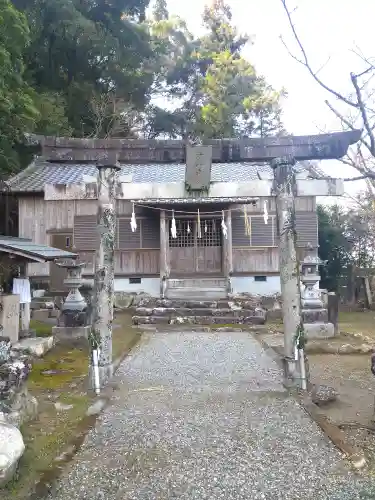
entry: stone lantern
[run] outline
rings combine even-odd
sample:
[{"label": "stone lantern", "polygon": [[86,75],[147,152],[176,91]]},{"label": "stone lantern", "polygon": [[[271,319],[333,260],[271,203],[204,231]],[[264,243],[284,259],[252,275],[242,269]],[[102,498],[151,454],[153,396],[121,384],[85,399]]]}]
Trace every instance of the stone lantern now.
[{"label": "stone lantern", "polygon": [[316,253],[316,251],[311,248],[307,255],[301,263],[301,274],[300,278],[303,286],[301,292],[302,312],[302,316],[305,332],[309,338],[315,338],[330,337],[334,335],[334,325],[328,322],[328,312],[323,303],[321,296],[321,292],[317,286],[320,280],[319,267],[327,262],[321,260]]},{"label": "stone lantern", "polygon": [[316,254],[310,253],[304,259],[301,263],[301,274],[300,278],[304,288],[301,294],[302,296],[302,307],[305,309],[319,309],[323,308],[323,304],[320,291],[317,286],[320,280],[319,267],[320,265],[325,264]]},{"label": "stone lantern", "polygon": [[82,270],[86,263],[79,263],[73,259],[70,259],[56,263],[58,266],[67,270],[67,277],[63,283],[69,288],[69,292],[61,308],[61,311],[57,326],[53,328],[53,334],[60,340],[87,338],[90,328],[89,322],[90,318],[87,302],[80,292],[80,288],[84,283],[82,276]]},{"label": "stone lantern", "polygon": [[56,264],[58,266],[67,270],[67,277],[64,281],[64,284],[69,288],[69,292],[62,306],[60,320],[62,319],[64,323],[64,326],[84,326],[85,320],[85,311],[87,307],[87,304],[79,289],[83,284],[82,279],[82,268],[86,265],[83,263],[79,263],[72,259],[70,259]]}]

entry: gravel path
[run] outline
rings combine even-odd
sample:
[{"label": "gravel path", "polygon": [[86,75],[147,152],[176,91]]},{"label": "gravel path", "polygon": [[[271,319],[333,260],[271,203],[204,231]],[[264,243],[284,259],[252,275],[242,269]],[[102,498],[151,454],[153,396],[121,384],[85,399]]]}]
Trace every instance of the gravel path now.
[{"label": "gravel path", "polygon": [[210,334],[185,332],[147,335],[120,367],[116,375],[119,386],[112,405],[100,417],[97,427],[88,436],[81,450],[60,479],[49,499],[62,500],[88,499],[93,500],[256,500],[260,499],[279,500],[354,500],[375,497],[375,487],[372,495],[363,496],[367,484],[349,471],[341,456],[294,400],[288,396],[281,385],[282,375],[274,361],[270,359],[256,340],[244,332]]}]

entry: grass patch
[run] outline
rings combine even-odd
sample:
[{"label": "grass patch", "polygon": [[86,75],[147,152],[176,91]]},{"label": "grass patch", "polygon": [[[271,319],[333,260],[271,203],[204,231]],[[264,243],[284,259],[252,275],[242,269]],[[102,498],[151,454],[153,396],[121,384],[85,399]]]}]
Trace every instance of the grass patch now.
[{"label": "grass patch", "polygon": [[355,312],[339,312],[339,327],[342,332],[353,333],[361,333],[374,339],[375,341],[375,311],[371,311]]},{"label": "grass patch", "polygon": [[39,337],[48,337],[52,335],[52,325],[44,323],[40,321],[31,319],[30,324],[30,329],[35,331],[38,338]]},{"label": "grass patch", "polygon": [[[87,393],[87,379],[89,360],[88,348],[69,347],[57,345],[42,359],[36,360],[27,383],[30,393],[37,398],[39,405],[39,414],[36,420],[25,425],[21,428],[26,448],[25,452],[20,461],[19,472],[18,476],[4,488],[0,492],[1,500],[22,500],[28,497],[43,472],[53,469],[53,461],[66,450],[66,446],[85,430],[81,428],[83,418],[94,397]],[[113,330],[113,360],[125,355],[138,341],[141,335],[140,331],[131,327],[131,316],[124,314],[115,318],[115,324],[120,325]],[[51,332],[51,326],[35,321],[31,327],[47,337]],[[53,404],[57,401],[64,404],[74,405],[71,409],[58,412]]]}]

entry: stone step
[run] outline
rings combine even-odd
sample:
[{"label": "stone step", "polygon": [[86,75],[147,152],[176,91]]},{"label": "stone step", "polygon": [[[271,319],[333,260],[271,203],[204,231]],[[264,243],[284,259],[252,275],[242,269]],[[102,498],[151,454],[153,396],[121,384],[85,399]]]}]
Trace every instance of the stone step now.
[{"label": "stone step", "polygon": [[[144,331],[161,332],[196,332],[200,333],[209,332],[250,332],[264,335],[268,333],[269,329],[266,325],[242,324],[240,326],[232,324],[222,326],[219,324],[215,325],[211,325],[171,324],[142,324],[141,326]],[[137,326],[133,326],[133,328],[140,328]]]},{"label": "stone step", "polygon": [[[181,299],[175,298],[177,299],[157,299],[155,303],[155,307],[168,308],[181,308],[194,309],[215,308],[218,306],[218,302],[213,300],[197,300]],[[226,307],[229,307],[227,303]]]},{"label": "stone step", "polygon": [[167,299],[174,299],[199,300],[197,301],[206,300],[212,300],[225,299],[227,296],[227,291],[225,287],[205,288],[193,288],[177,287],[175,288],[167,289],[166,294]]},{"label": "stone step", "polygon": [[265,316],[260,316],[252,315],[247,317],[219,316],[188,316],[171,318],[167,316],[133,316],[132,321],[135,325],[151,324],[160,325],[185,325],[189,324],[196,325],[209,325],[213,324],[228,325],[246,324],[259,325],[263,325],[265,322]]},{"label": "stone step", "polygon": [[229,308],[208,308],[210,307],[202,308],[184,308],[160,307],[152,308],[140,307],[135,309],[135,315],[140,316],[149,316],[168,317],[173,318],[177,317],[196,316],[241,317],[246,317],[254,315],[254,309],[235,309],[233,310]]}]

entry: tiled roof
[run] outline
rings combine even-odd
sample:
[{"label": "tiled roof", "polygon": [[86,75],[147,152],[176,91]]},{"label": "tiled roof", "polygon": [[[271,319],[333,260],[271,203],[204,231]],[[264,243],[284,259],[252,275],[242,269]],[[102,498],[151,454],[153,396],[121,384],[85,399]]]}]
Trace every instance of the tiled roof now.
[{"label": "tiled roof", "polygon": [[[97,171],[95,165],[89,164],[67,164],[52,163],[37,159],[27,168],[8,181],[11,191],[16,192],[43,192],[45,184],[72,184],[82,182],[84,176],[95,176]],[[138,164],[136,165],[122,165],[122,169],[119,175],[132,175],[132,182],[137,183],[158,183],[177,182],[184,181],[185,177],[185,164]],[[268,164],[222,163],[212,163],[211,178],[212,182],[242,182],[252,180],[258,179],[258,172],[270,172],[271,170]]]},{"label": "tiled roof", "polygon": [[52,261],[56,259],[67,258],[75,258],[77,255],[68,251],[57,249],[56,248],[38,244],[29,239],[10,237],[0,235],[0,253],[5,253],[20,252],[25,255],[31,260],[34,258],[46,261]]}]

